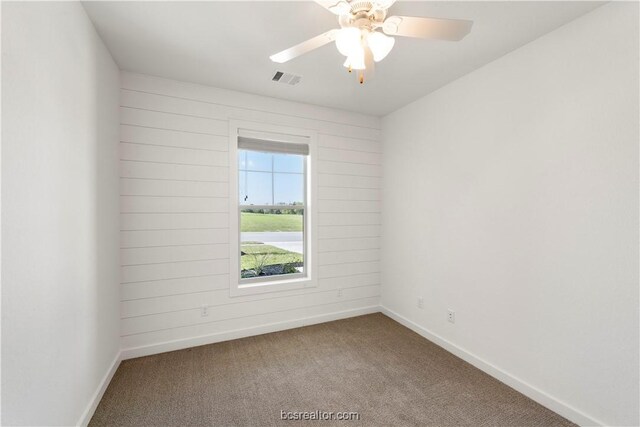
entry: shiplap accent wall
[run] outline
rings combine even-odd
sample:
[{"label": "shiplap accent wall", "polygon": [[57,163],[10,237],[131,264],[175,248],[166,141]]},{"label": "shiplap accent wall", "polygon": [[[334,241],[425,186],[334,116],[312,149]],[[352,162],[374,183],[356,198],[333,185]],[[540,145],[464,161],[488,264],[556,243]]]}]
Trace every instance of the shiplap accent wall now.
[{"label": "shiplap accent wall", "polygon": [[[120,194],[121,214],[121,330],[125,358],[224,339],[267,330],[274,330],[370,312],[378,310],[380,291],[381,163],[380,122],[378,118],[132,73],[123,72],[121,78]],[[319,286],[315,288],[240,297],[229,297],[229,206],[228,131],[230,118],[315,130],[318,134]],[[201,317],[202,305],[210,306],[208,317]]]}]

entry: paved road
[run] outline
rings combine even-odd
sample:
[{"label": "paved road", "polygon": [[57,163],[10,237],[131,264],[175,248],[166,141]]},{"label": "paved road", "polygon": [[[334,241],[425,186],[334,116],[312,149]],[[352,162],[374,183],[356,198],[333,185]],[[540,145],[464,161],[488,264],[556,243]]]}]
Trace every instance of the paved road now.
[{"label": "paved road", "polygon": [[256,241],[261,242],[286,250],[298,253],[303,253],[303,232],[243,232],[241,235],[241,241]]}]

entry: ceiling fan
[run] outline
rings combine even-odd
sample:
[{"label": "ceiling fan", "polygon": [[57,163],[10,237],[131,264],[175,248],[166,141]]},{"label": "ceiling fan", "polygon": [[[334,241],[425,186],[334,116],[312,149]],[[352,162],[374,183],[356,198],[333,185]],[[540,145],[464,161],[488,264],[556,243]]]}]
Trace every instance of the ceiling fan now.
[{"label": "ceiling fan", "polygon": [[473,22],[465,20],[402,16],[387,16],[388,10],[396,0],[373,0],[369,1],[351,0],[314,0],[321,6],[338,16],[338,21],[341,28],[331,30],[271,56],[272,62],[283,63],[334,41],[339,52],[347,58],[343,65],[350,71],[357,70],[360,84],[364,83],[364,70],[372,71],[374,62],[378,62],[385,58],[394,46],[395,40],[392,36],[403,36],[437,40],[458,41],[462,39],[470,32]]}]

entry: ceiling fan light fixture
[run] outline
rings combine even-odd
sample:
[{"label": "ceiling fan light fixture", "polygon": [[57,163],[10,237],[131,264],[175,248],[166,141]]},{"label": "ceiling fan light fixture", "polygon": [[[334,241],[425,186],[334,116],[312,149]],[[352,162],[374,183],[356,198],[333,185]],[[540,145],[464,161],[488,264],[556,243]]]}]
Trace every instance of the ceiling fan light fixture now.
[{"label": "ceiling fan light fixture", "polygon": [[364,49],[360,48],[359,51],[354,52],[352,55],[348,56],[346,60],[343,65],[347,68],[351,70],[351,69],[356,70],[366,70],[365,59],[365,54]]},{"label": "ceiling fan light fixture", "polygon": [[373,55],[374,62],[378,62],[382,60],[389,54],[393,47],[395,43],[395,39],[379,32],[373,32],[368,33],[366,41]]},{"label": "ceiling fan light fixture", "polygon": [[335,40],[336,46],[339,52],[343,55],[348,57],[355,54],[362,49],[362,39],[361,32],[358,28],[352,27],[346,27],[339,30]]}]

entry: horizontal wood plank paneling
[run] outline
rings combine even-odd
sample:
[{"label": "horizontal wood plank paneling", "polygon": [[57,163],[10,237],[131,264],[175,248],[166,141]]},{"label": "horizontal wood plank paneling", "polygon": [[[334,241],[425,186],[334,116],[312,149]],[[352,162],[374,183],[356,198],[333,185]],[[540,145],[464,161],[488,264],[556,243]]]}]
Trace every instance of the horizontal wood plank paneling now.
[{"label": "horizontal wood plank paneling", "polygon": [[364,188],[350,188],[328,187],[318,187],[318,200],[336,200],[359,201],[377,201],[381,200],[381,191],[376,188],[372,189]]},{"label": "horizontal wood plank paneling", "polygon": [[[136,300],[176,295],[180,295],[210,291],[221,290],[228,291],[228,275],[224,274],[210,275],[186,278],[127,283],[121,285],[122,301]],[[364,274],[320,279],[318,289],[325,290],[330,290],[354,287],[376,285],[380,284],[380,273],[366,273]],[[285,295],[298,291],[288,291],[280,294]],[[241,301],[245,297],[239,297]],[[303,293],[307,290],[301,290]]]},{"label": "horizontal wood plank paneling", "polygon": [[229,243],[229,230],[226,228],[214,228],[210,229],[173,229],[151,230],[139,230],[121,231],[120,241],[122,248],[157,247],[166,246],[199,245]]},{"label": "horizontal wood plank paneling", "polygon": [[229,278],[228,274],[217,274],[215,275],[206,275],[193,277],[161,280],[129,283],[125,283],[121,284],[121,301],[150,298],[173,295],[177,295],[217,290],[228,290],[229,284]]},{"label": "horizontal wood plank paneling", "polygon": [[369,152],[348,150],[331,148],[320,147],[318,150],[318,156],[319,160],[327,161],[346,162],[357,164],[381,165],[382,154],[375,152]]},{"label": "horizontal wood plank paneling", "polygon": [[[123,346],[128,348],[252,327],[265,322],[282,322],[378,304],[380,292],[379,260],[382,159],[379,120],[371,117],[129,73],[122,73],[120,146],[121,276],[121,306]],[[236,236],[229,236],[229,183],[228,130],[230,118],[314,130],[318,132],[319,232],[318,287],[238,297],[229,297],[229,241]],[[204,305],[210,306],[209,315],[202,317],[199,309]]]},{"label": "horizontal wood plank paneling", "polygon": [[228,273],[229,262],[223,258],[222,260],[210,260],[162,263],[127,266],[122,266],[121,271],[121,279],[123,283],[171,279],[177,278]]},{"label": "horizontal wood plank paneling", "polygon": [[228,198],[194,197],[167,197],[145,196],[120,196],[121,213],[199,213],[204,212],[208,213],[219,212],[229,212]]},{"label": "horizontal wood plank paneling", "polygon": [[367,237],[365,238],[347,238],[325,239],[319,239],[319,252],[331,252],[348,251],[368,249],[380,249],[380,237]]},{"label": "horizontal wood plank paneling", "polygon": [[354,275],[325,278],[320,279],[321,284],[320,289],[326,290],[341,289],[351,287],[356,287],[377,285],[381,285],[381,276],[379,272],[374,273],[367,273]]},{"label": "horizontal wood plank paneling", "polygon": [[190,165],[159,163],[152,162],[120,160],[120,177],[125,178],[137,178],[167,180],[201,181],[210,182],[228,182],[228,167],[205,166],[199,165]]},{"label": "horizontal wood plank paneling", "polygon": [[370,261],[366,262],[358,262],[342,264],[325,265],[319,266],[319,278],[328,278],[363,274],[380,272],[380,263],[377,261]]},{"label": "horizontal wood plank paneling", "polygon": [[318,223],[320,226],[335,225],[377,225],[381,224],[381,215],[378,213],[328,213],[320,212],[318,215]]},{"label": "horizontal wood plank paneling", "polygon": [[[211,307],[215,307],[230,304],[237,304],[255,301],[276,299],[293,296],[310,294],[309,290],[301,289],[287,292],[286,295],[281,295],[257,294],[242,297],[240,301],[234,297],[230,297],[227,289],[223,289],[183,294],[132,300],[121,302],[121,317],[124,318],[144,316],[183,310],[198,309],[205,305]],[[359,286],[351,284],[337,288],[332,288],[325,286],[321,289],[316,289],[311,293],[324,293],[335,289],[339,289],[344,293],[347,289],[371,286],[379,286],[379,283],[371,285],[363,285]]]},{"label": "horizontal wood plank paneling", "polygon": [[229,186],[227,182],[178,181],[135,178],[120,178],[120,194],[123,196],[133,196],[137,195],[144,196],[173,197],[219,197],[224,198],[228,197]]},{"label": "horizontal wood plank paneling", "polygon": [[380,213],[380,202],[376,201],[363,201],[341,200],[320,200],[318,204],[319,208],[319,212],[334,213]]},{"label": "horizontal wood plank paneling", "polygon": [[380,177],[382,174],[382,169],[380,165],[375,165],[355,163],[328,161],[319,160],[318,163],[318,169],[320,174],[333,174],[363,177]]},{"label": "horizontal wood plank paneling", "polygon": [[166,262],[191,261],[214,259],[229,259],[229,244],[213,244],[211,245],[195,245],[154,247],[146,248],[125,248],[120,250],[121,262],[123,266],[130,265],[159,263]]},{"label": "horizontal wood plank paneling", "polygon": [[121,107],[120,112],[121,120],[121,124],[139,126],[160,129],[179,131],[190,133],[225,136],[228,136],[228,126],[227,121],[223,120],[209,119],[178,114],[168,113],[125,107]]},{"label": "horizontal wood plank paneling", "polygon": [[346,264],[369,261],[380,261],[380,249],[369,249],[367,250],[334,251],[332,252],[321,252],[319,255],[319,266],[338,264]]},{"label": "horizontal wood plank paneling", "polygon": [[318,136],[318,143],[319,147],[338,149],[354,151],[360,151],[370,153],[382,153],[382,144],[377,141],[341,136],[321,134]]},{"label": "horizontal wood plank paneling", "polygon": [[336,292],[330,291],[309,293],[301,295],[256,300],[217,306],[209,311],[209,315],[205,317],[201,316],[199,308],[166,312],[142,316],[122,318],[122,335],[129,335],[164,329],[186,326],[201,323],[206,323],[279,311],[284,311],[299,308],[328,304],[344,300],[354,300],[379,296],[380,292],[379,285],[374,286],[344,289],[341,297]]},{"label": "horizontal wood plank paneling", "polygon": [[246,336],[254,334],[257,329],[261,333],[280,330],[283,324],[287,327],[301,327],[309,324],[307,320],[317,317],[326,318],[331,321],[333,316],[342,317],[342,313],[353,311],[357,313],[357,309],[375,307],[379,305],[380,296],[353,300],[342,300],[338,302],[304,307],[281,311],[258,314],[206,323],[195,323],[184,326],[151,331],[139,334],[122,336],[122,344],[124,349],[132,349],[143,354],[152,354],[145,349],[158,347],[166,349],[163,343],[175,343],[180,349],[192,342],[200,342],[196,345],[219,340],[217,337],[240,336],[246,331]]},{"label": "horizontal wood plank paneling", "polygon": [[227,228],[229,225],[229,217],[228,213],[128,213],[122,213],[120,217],[121,225],[121,230],[163,230],[186,229],[217,228]]},{"label": "horizontal wood plank paneling", "polygon": [[187,148],[160,146],[142,144],[125,142],[120,142],[120,160],[133,160],[160,163],[182,164],[210,166],[228,166],[228,156],[227,152]]},{"label": "horizontal wood plank paneling", "polygon": [[381,178],[372,176],[363,176],[345,175],[322,173],[318,178],[319,186],[324,187],[356,188],[373,189],[381,189]]},{"label": "horizontal wood plank paneling", "polygon": [[203,118],[223,120],[227,120],[229,116],[229,107],[222,105],[177,97],[124,89],[121,89],[121,105],[127,107],[171,113]]},{"label": "horizontal wood plank paneling", "polygon": [[120,125],[120,140],[124,142],[153,145],[154,146],[163,146],[218,151],[228,151],[228,136],[210,135],[144,127],[133,125]]},{"label": "horizontal wood plank paneling", "polygon": [[343,226],[330,225],[319,227],[319,239],[339,239],[348,238],[371,237],[379,237],[381,234],[381,225],[363,225]]}]

